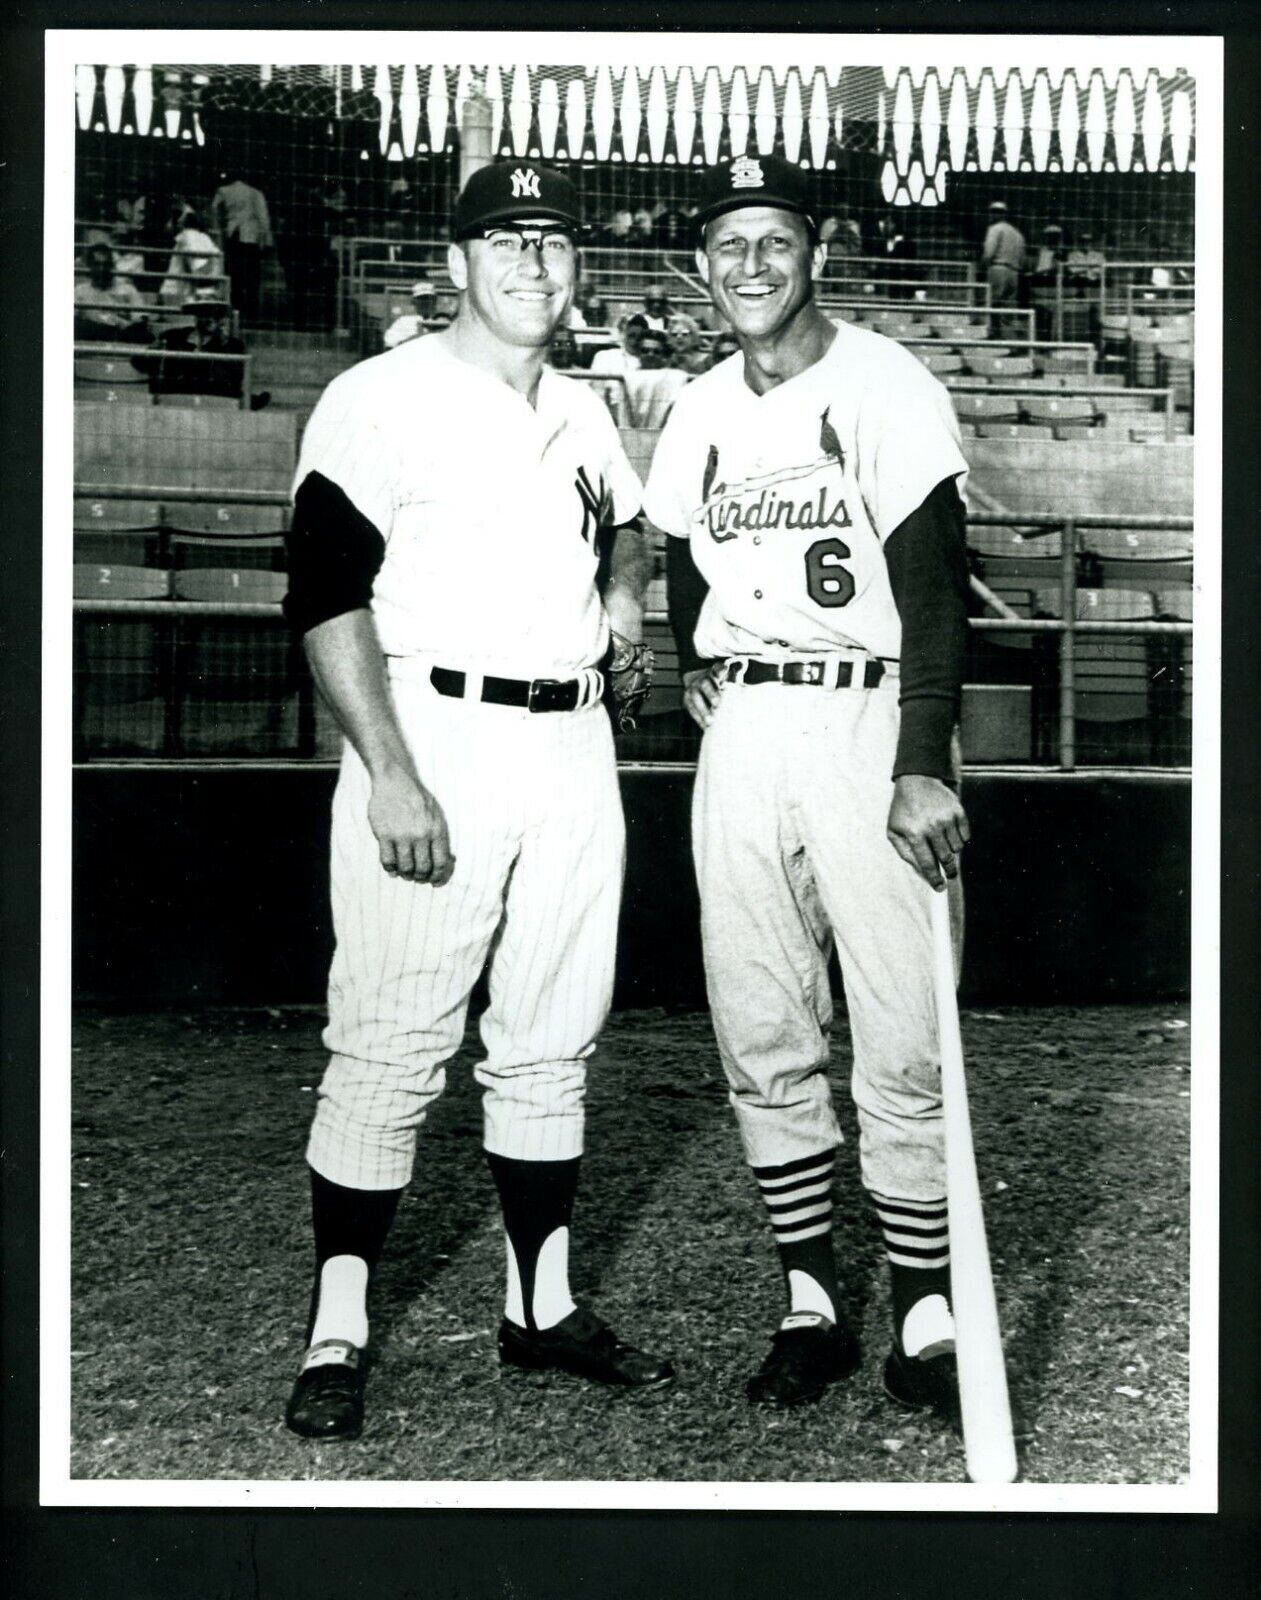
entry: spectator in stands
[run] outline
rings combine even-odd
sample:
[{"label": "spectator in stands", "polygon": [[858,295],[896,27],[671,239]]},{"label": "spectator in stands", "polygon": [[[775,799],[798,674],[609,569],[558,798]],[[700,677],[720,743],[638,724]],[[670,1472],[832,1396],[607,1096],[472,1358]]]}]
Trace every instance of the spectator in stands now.
[{"label": "spectator in stands", "polygon": [[225,181],[216,191],[211,203],[213,225],[222,241],[227,272],[231,282],[233,299],[243,318],[254,321],[258,314],[263,252],[271,248],[274,242],[266,199],[261,191],[247,182],[238,167],[231,167],[224,173]]},{"label": "spectator in stands", "polygon": [[382,341],[385,348],[390,349],[423,333],[434,321],[436,306],[436,291],[434,285],[426,280],[419,280],[411,286],[411,310],[398,315],[384,332]]},{"label": "spectator in stands", "polygon": [[627,244],[633,228],[633,215],[629,207],[623,205],[617,207],[606,221],[600,226],[597,236],[597,242],[605,245],[618,246]]},{"label": "spectator in stands", "polygon": [[688,314],[676,311],[669,316],[667,329],[671,350],[670,365],[691,375],[707,371],[710,365],[710,359],[703,340],[700,324]]},{"label": "spectator in stands", "polygon": [[623,377],[639,367],[639,349],[642,338],[648,330],[648,325],[642,314],[634,313],[622,318],[618,325],[619,346],[613,348],[597,351],[592,360],[591,372]]},{"label": "spectator in stands", "polygon": [[729,331],[720,331],[711,345],[708,364],[710,368],[729,358],[740,350],[739,342],[733,333]]},{"label": "spectator in stands", "polygon": [[1096,247],[1093,234],[1087,229],[1077,230],[1075,241],[1066,258],[1064,270],[1066,296],[1076,301],[1081,310],[1081,302],[1085,301],[1086,331],[1088,339],[1096,341],[1101,337],[1101,309],[1099,304],[1105,261],[1102,251]]},{"label": "spectator in stands", "polygon": [[648,328],[643,333],[638,347],[639,369],[627,374],[626,383],[630,426],[646,429],[661,429],[679,393],[689,380],[690,373],[669,365],[671,350],[668,334],[664,331]]},{"label": "spectator in stands", "polygon": [[905,231],[900,217],[895,212],[887,212],[879,218],[877,224],[877,253],[884,259],[877,276],[890,285],[889,296],[894,299],[909,298],[913,292],[909,280],[913,278],[916,270],[913,263],[917,256],[917,247]]},{"label": "spectator in stands", "polygon": [[836,208],[831,215],[823,218],[819,226],[819,242],[828,245],[829,255],[839,258],[853,257],[862,254],[862,236],[858,223],[850,217],[847,206],[841,205]]},{"label": "spectator in stands", "polygon": [[641,313],[647,326],[657,331],[663,332],[667,330],[671,307],[665,288],[659,284],[652,284],[645,289],[643,297],[643,309]]},{"label": "spectator in stands", "polygon": [[656,218],[654,226],[654,243],[658,249],[689,253],[693,242],[692,230],[689,218],[681,208],[668,205]]},{"label": "spectator in stands", "polygon": [[115,241],[114,271],[118,277],[130,279],[143,294],[142,280],[145,276],[145,263],[139,233],[127,225],[118,229]]},{"label": "spectator in stands", "polygon": [[161,297],[163,301],[183,303],[188,297],[191,289],[190,279],[221,276],[223,269],[223,258],[217,244],[204,230],[200,214],[189,211],[175,237],[166,278],[161,288]]},{"label": "spectator in stands", "polygon": [[108,244],[98,241],[89,245],[83,256],[88,276],[76,279],[74,290],[75,315],[74,339],[136,343],[147,343],[152,336],[144,300],[131,278],[117,274],[114,251]]},{"label": "spectator in stands", "polygon": [[1093,234],[1086,228],[1077,231],[1074,245],[1068,252],[1065,264],[1065,277],[1071,287],[1080,290],[1097,292],[1101,282],[1105,260],[1103,253],[1096,247]]},{"label": "spectator in stands", "polygon": [[647,324],[642,315],[633,313],[620,319],[617,328],[619,343],[614,347],[596,350],[588,367],[592,374],[608,377],[610,382],[593,386],[607,405],[615,421],[620,425],[634,426],[634,415],[629,403],[627,384],[632,373],[638,371],[640,364],[639,351],[641,340],[648,331]]},{"label": "spectator in stands", "polygon": [[553,336],[548,357],[550,365],[556,370],[565,371],[579,369],[581,365],[577,343],[572,329],[562,324],[556,330]]},{"label": "spectator in stands", "polygon": [[1044,341],[1056,336],[1055,317],[1057,297],[1062,291],[1061,272],[1065,258],[1063,230],[1059,225],[1052,224],[1044,227],[1042,241],[1037,251],[1030,276],[1031,302],[1034,308],[1036,337]]},{"label": "spectator in stands", "polygon": [[644,203],[638,206],[632,214],[632,223],[627,242],[639,245],[649,245],[654,242],[655,234],[656,209]]},{"label": "spectator in stands", "polygon": [[116,204],[116,212],[120,233],[130,234],[137,238],[142,237],[145,230],[148,204],[146,195],[139,193],[129,198],[124,196],[119,198]]},{"label": "spectator in stands", "polygon": [[983,241],[981,264],[989,286],[991,307],[1000,312],[989,320],[991,337],[1011,337],[1008,317],[1002,314],[1005,308],[1017,307],[1026,248],[1024,237],[1009,219],[1006,202],[995,200],[989,207],[989,224]]},{"label": "spectator in stands", "polygon": [[584,319],[583,325],[588,328],[606,328],[610,325],[606,302],[594,288],[579,290],[576,300]]},{"label": "spectator in stands", "polygon": [[[132,365],[148,376],[151,393],[208,395],[241,400],[244,382],[244,363],[238,360],[180,360],[182,354],[238,356],[246,355],[245,343],[231,332],[231,307],[214,288],[195,289],[183,308],[194,320],[162,331],[147,351],[132,358]],[[250,410],[259,410],[270,403],[270,393],[265,391],[250,395]]]}]

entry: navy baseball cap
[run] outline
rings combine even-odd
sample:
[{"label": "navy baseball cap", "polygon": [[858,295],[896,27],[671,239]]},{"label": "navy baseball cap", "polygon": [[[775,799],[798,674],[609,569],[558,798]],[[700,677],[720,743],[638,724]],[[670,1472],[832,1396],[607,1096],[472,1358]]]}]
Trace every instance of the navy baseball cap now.
[{"label": "navy baseball cap", "polygon": [[527,218],[553,220],[575,233],[582,230],[581,204],[575,186],[563,175],[536,162],[528,161],[507,161],[484,166],[472,174],[458,197],[453,218],[453,236],[459,241],[489,227]]},{"label": "navy baseball cap", "polygon": [[717,217],[745,206],[766,206],[792,211],[814,222],[814,206],[811,200],[806,176],[800,167],[777,156],[744,156],[706,170],[699,208],[694,220],[699,238],[703,239],[705,226]]}]

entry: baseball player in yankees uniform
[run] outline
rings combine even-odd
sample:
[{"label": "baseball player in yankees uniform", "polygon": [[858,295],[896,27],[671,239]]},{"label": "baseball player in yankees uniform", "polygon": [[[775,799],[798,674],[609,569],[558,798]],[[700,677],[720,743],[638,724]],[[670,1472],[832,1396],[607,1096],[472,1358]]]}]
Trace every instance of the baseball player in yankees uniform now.
[{"label": "baseball player in yankees uniform", "polygon": [[[285,1417],[295,1433],[318,1438],[355,1437],[362,1425],[368,1282],[412,1167],[418,1130],[462,1038],[470,992],[489,955],[489,1004],[481,1022],[485,1149],[504,1212],[508,1287],[498,1349],[505,1364],[559,1368],[609,1384],[649,1387],[672,1379],[671,1363],[625,1344],[568,1290],[568,1237],[582,1144],[585,1069],[610,1005],[625,831],[600,669],[613,628],[623,643],[640,639],[648,565],[639,524],[640,488],[602,403],[544,364],[549,341],[574,297],[579,200],[567,178],[532,164],[487,166],[470,178],[457,202],[448,268],[461,297],[455,323],[353,367],[330,384],[309,421],[296,477],[287,611],[347,739],[331,819],[331,889],[336,945],[329,982],[328,1059],[308,1144],[317,1263],[306,1354]],[[598,561],[616,529],[603,599],[597,587]]]},{"label": "baseball player in yankees uniform", "polygon": [[707,980],[716,1034],[744,1149],[766,1205],[787,1283],[788,1311],[747,1391],[755,1402],[786,1405],[813,1399],[860,1364],[859,1344],[842,1317],[832,1242],[831,1178],[839,1133],[826,1074],[831,1009],[826,959],[837,945],[852,1031],[862,1179],[881,1223],[891,1268],[894,1336],[883,1379],[892,1397],[916,1406],[947,1404],[954,1389],[939,1068],[932,990],[931,896],[953,878],[969,828],[956,792],[953,748],[966,638],[965,462],[947,392],[896,342],[825,318],[812,296],[824,262],[802,171],[772,157],[738,159],[710,172],[699,216],[698,266],[742,350],[692,382],[678,399],[657,447],[644,501],[650,519],[669,534],[667,584],[690,713],[705,731],[692,810]]}]

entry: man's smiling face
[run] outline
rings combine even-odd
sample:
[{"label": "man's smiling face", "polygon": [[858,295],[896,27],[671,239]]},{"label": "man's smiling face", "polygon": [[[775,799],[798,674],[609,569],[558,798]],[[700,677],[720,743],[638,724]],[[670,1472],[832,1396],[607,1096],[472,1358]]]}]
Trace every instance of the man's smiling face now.
[{"label": "man's smiling face", "polygon": [[748,206],[727,212],[706,226],[704,245],[697,251],[698,270],[709,286],[716,308],[742,337],[760,340],[771,338],[792,321],[813,296],[813,284],[822,272],[827,249],[814,243],[807,221],[797,213],[774,207]]},{"label": "man's smiling face", "polygon": [[466,293],[468,304],[477,319],[503,343],[529,347],[547,345],[558,325],[565,319],[573,300],[577,269],[577,254],[573,236],[553,221],[524,219],[485,230],[485,234],[450,248],[448,263],[455,286]]}]

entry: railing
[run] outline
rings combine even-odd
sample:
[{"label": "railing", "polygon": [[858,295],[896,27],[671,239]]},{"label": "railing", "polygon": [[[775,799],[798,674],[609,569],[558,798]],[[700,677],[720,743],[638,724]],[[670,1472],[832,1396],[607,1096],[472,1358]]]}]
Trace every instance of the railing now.
[{"label": "railing", "polygon": [[[174,394],[233,399],[242,410],[250,406],[252,356],[248,353],[227,353],[169,350],[148,345],[89,341],[75,343],[76,381],[85,384],[98,384],[106,390],[111,386],[109,376],[81,375],[78,364],[92,360],[125,360],[128,365],[128,383],[138,387],[147,381],[149,397],[155,405],[165,396]],[[168,363],[180,365],[184,363],[230,365],[241,368],[240,395],[221,395],[215,391],[163,388],[163,367]],[[130,498],[157,498],[152,493],[146,492]],[[206,499],[206,491],[194,491],[194,498]],[[144,370],[135,366],[137,359],[145,363]]]},{"label": "railing", "polygon": [[[1054,398],[1095,397],[1118,399],[1127,402],[1134,399],[1150,399],[1163,419],[1165,439],[1171,440],[1177,437],[1174,389],[1167,387],[1133,387],[1119,388],[1085,381],[1059,384],[1050,393]],[[941,374],[940,379],[952,393],[973,393],[998,396],[1011,394],[1025,396],[1031,395],[1027,380],[1018,379],[956,377],[952,374]],[[984,421],[984,418],[960,418],[961,421]],[[1038,398],[1044,397],[1047,391],[1037,391]]]},{"label": "railing", "polygon": [[[1059,769],[1069,772],[1076,767],[1077,685],[1075,643],[1077,636],[1102,635],[1116,637],[1190,637],[1194,625],[1181,620],[1093,621],[1076,617],[1079,586],[1080,534],[1092,529],[1161,532],[1192,532],[1192,517],[1159,517],[1131,514],[1060,517],[1050,514],[972,513],[968,517],[968,527],[1011,527],[1060,534],[1058,566],[1060,618],[985,617],[971,619],[971,627],[979,633],[1058,635],[1059,700],[1058,715]],[[1116,558],[1109,564],[1095,556],[1096,571],[1101,578],[1112,570],[1130,568],[1134,576],[1163,577],[1175,587],[1190,583],[1191,562]],[[987,574],[1001,571],[1006,557],[988,556],[981,558]]]},{"label": "railing", "polygon": [[[1192,623],[1181,620],[1094,620],[1077,617],[1079,589],[1097,584],[1106,592],[1108,585],[1187,588],[1191,581],[1191,558],[1104,557],[1082,548],[1082,536],[1093,530],[1191,533],[1192,518],[1128,514],[1062,517],[1049,514],[970,513],[969,528],[1006,528],[1060,535],[1059,556],[1013,558],[997,554],[980,557],[988,581],[1000,582],[1006,568],[1028,576],[1031,568],[1055,571],[1061,617],[985,616],[970,619],[974,634],[1056,639],[1058,768],[1066,772],[1078,767],[1078,697],[1081,683],[1075,644],[1080,637],[1135,638],[1181,640],[1192,636]],[[281,619],[281,607],[276,601],[212,601],[171,598],[113,598],[105,595],[75,598],[74,609],[79,616],[155,621]],[[76,499],[148,500],[175,504],[205,501],[242,506],[287,507],[291,498],[283,491],[239,490],[205,491],[181,486],[76,484]],[[296,754],[308,758],[317,754],[317,709],[309,677],[286,642],[282,649],[286,692],[296,696]],[[177,632],[163,656],[161,699],[166,727],[158,753],[183,754],[181,738],[181,649]],[[1184,665],[1180,652],[1162,692],[1177,699]],[[665,612],[653,608],[648,615],[649,625],[659,627],[666,622]],[[214,545],[214,535],[205,536],[205,545]],[[277,534],[258,536],[276,542]],[[644,755],[651,756],[651,738]]]}]

